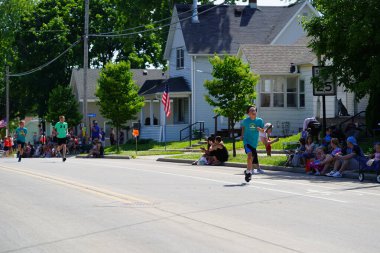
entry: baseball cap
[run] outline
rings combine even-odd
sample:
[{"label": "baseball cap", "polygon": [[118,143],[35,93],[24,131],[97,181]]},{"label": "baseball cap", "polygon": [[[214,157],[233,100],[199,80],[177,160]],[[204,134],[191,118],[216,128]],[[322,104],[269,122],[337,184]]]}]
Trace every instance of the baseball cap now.
[{"label": "baseball cap", "polygon": [[271,129],[272,127],[273,129],[273,125],[270,123],[266,123],[264,126],[264,131],[267,132],[267,130]]},{"label": "baseball cap", "polygon": [[357,142],[354,136],[350,136],[347,138],[347,142],[349,142],[353,144],[353,145],[357,145]]}]

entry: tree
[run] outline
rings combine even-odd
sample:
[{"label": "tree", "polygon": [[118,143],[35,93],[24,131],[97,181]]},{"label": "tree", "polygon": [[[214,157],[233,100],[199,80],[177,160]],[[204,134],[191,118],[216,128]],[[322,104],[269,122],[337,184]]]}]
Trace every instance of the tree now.
[{"label": "tree", "polygon": [[229,129],[231,126],[233,137],[233,156],[236,156],[234,129],[235,124],[244,118],[245,112],[245,108],[252,103],[256,96],[255,87],[259,80],[259,76],[252,73],[248,64],[243,63],[241,59],[234,56],[226,55],[222,58],[215,56],[209,60],[213,67],[212,74],[214,78],[213,80],[206,80],[204,84],[208,91],[208,95],[205,95],[205,99],[210,105],[215,107],[215,113],[227,117],[229,122]]},{"label": "tree", "polygon": [[59,120],[59,115],[64,115],[69,126],[70,127],[78,125],[81,121],[82,117],[81,113],[78,110],[79,104],[73,95],[71,88],[66,86],[58,86],[52,90],[49,95],[48,104],[48,112],[46,117],[47,121],[53,124]]},{"label": "tree", "polygon": [[[17,60],[17,53],[14,47],[15,43],[15,32],[19,26],[21,21],[22,16],[27,12],[31,11],[34,5],[35,5],[35,1],[27,0],[0,0],[0,106],[4,109],[6,104],[5,97],[5,80],[4,71],[6,65],[10,66],[10,71],[12,71],[13,62]],[[12,91],[10,94],[10,110],[11,120],[15,115],[19,116],[17,110],[18,101],[12,98]],[[5,118],[5,110],[0,110],[0,118]],[[13,86],[11,86],[13,91]]]},{"label": "tree", "polygon": [[380,14],[380,2],[376,0],[358,1],[343,0],[339,1],[321,0],[315,0],[313,3],[322,15],[305,22],[304,26],[308,34],[312,38],[310,45],[314,52],[321,57],[320,65],[332,65],[326,71],[325,75],[331,75],[336,80],[338,85],[342,85],[348,90],[355,93],[356,99],[360,99],[368,94],[370,95],[369,104],[366,111],[366,119],[368,128],[375,128],[380,120],[380,99],[380,49]]},{"label": "tree", "polygon": [[[101,72],[96,91],[96,96],[100,99],[97,103],[100,107],[100,112],[104,117],[109,119],[111,124],[116,127],[116,136],[119,136],[120,128],[129,120],[135,119],[137,114],[144,105],[144,98],[138,95],[139,88],[132,78],[132,74],[130,71],[130,63],[122,61],[122,62],[113,64],[108,62]],[[117,150],[119,150],[119,142],[117,142]]]}]

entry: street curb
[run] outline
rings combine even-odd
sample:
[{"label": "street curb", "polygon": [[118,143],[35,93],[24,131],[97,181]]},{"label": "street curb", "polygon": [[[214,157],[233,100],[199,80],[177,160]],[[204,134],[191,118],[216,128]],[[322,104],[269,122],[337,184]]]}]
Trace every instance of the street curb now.
[{"label": "street curb", "polygon": [[81,156],[76,156],[76,158],[92,159],[131,159],[130,156],[109,156],[105,155],[104,157],[98,158],[91,157]]},{"label": "street curb", "polygon": [[[266,170],[275,171],[282,171],[301,174],[307,175],[304,168],[298,167],[285,167],[281,166],[265,165],[260,165],[260,167]],[[164,158],[159,158],[155,161],[164,162],[181,163],[192,164],[193,160],[184,159]],[[358,173],[356,172],[345,172],[343,178],[356,179],[357,179],[359,183],[358,177]],[[240,163],[228,163],[228,162],[223,165],[229,167],[246,168],[246,164]],[[376,183],[376,175],[366,173],[365,176],[365,181],[375,181]],[[321,176],[315,176],[317,178]]]},{"label": "street curb", "polygon": [[[191,153],[203,153],[202,150],[198,149],[166,149],[165,151],[177,151]],[[285,155],[286,153],[286,151],[282,150],[272,150],[271,153],[274,154],[281,154]],[[257,153],[263,154],[265,153],[266,155],[266,150],[260,150],[262,149],[258,150],[257,149]],[[152,151],[163,151],[162,149],[149,149]],[[242,153],[244,153],[245,154],[243,150]]]}]

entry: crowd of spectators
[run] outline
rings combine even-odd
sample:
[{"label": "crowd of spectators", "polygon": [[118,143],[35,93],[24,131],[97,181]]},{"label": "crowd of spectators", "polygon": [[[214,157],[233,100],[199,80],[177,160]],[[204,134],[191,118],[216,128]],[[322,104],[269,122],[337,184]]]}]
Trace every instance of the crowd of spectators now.
[{"label": "crowd of spectators", "polygon": [[[313,141],[313,137],[309,135],[305,138],[301,136],[297,149],[288,151],[288,159],[286,163],[287,166],[296,166],[305,167],[305,171],[309,174],[317,176],[323,175],[327,176],[340,178],[346,170],[357,170],[361,166],[367,166],[362,163],[368,162],[369,158],[365,156],[355,136],[349,136],[341,141],[334,136],[333,129],[327,128],[325,136],[320,143]],[[371,165],[379,166],[380,160],[380,143],[376,143],[373,148],[374,152],[372,156]]]},{"label": "crowd of spectators", "polygon": [[[37,131],[33,133],[32,141],[27,142],[24,148],[23,158],[45,158],[60,157],[63,155],[57,151],[58,144],[57,143],[57,134],[55,130],[53,130],[51,136],[46,136],[42,131],[38,136]],[[81,153],[89,153],[95,157],[99,157],[103,156],[104,152],[104,131],[100,128],[98,138],[92,139],[87,141],[79,136],[75,135],[71,129],[67,137],[67,155],[73,155]],[[9,136],[0,140],[0,150],[3,150],[3,157],[12,157],[17,151],[17,145],[14,136]]]}]

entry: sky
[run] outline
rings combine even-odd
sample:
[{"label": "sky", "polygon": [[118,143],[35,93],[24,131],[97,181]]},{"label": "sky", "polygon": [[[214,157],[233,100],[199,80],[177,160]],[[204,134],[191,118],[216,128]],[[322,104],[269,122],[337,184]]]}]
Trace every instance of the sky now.
[{"label": "sky", "polygon": [[[282,6],[290,4],[288,3],[294,1],[284,0],[257,0],[257,2],[258,6]],[[248,4],[248,0],[246,2],[238,1],[237,2],[238,5],[246,5]],[[219,4],[223,2],[223,0],[217,0],[215,3],[215,4]]]}]

